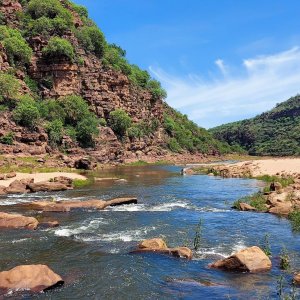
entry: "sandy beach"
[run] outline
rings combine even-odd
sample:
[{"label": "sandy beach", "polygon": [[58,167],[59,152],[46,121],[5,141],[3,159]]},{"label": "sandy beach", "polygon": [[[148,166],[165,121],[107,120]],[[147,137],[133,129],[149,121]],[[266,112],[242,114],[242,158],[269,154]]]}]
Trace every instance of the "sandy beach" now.
[{"label": "sandy beach", "polygon": [[53,172],[51,173],[16,173],[16,177],[4,180],[0,180],[0,185],[3,186],[7,187],[11,184],[10,183],[16,180],[26,179],[31,178],[33,178],[35,183],[46,181],[48,181],[56,177],[62,176],[67,177],[71,179],[79,179],[84,180],[88,179],[84,176],[79,174],[74,173],[62,172]]},{"label": "sandy beach", "polygon": [[288,175],[296,176],[294,175],[299,174],[300,174],[300,158],[275,158],[273,159],[265,159],[261,160],[249,161],[240,162],[236,164],[233,165],[238,166],[243,166],[247,165],[251,171],[253,175],[254,176],[271,175],[269,176],[278,175],[284,173]]}]

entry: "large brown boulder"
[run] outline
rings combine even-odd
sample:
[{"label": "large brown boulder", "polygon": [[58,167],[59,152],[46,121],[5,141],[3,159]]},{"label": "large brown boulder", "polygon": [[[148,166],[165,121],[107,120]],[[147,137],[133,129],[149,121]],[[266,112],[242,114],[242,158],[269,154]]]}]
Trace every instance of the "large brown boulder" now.
[{"label": "large brown boulder", "polygon": [[218,261],[212,264],[211,267],[230,271],[246,271],[254,273],[258,272],[271,270],[272,264],[268,256],[257,246],[254,246],[240,251],[229,257]]},{"label": "large brown boulder", "polygon": [[164,249],[168,249],[168,248],[164,240],[160,238],[152,238],[154,239],[145,240],[141,242],[138,246],[139,249],[153,249],[157,250],[160,249],[160,250]]},{"label": "large brown boulder", "polygon": [[72,179],[64,176],[58,176],[60,177],[56,177],[52,180],[55,182],[56,182],[66,185],[68,187],[72,187],[73,181]]},{"label": "large brown boulder", "polygon": [[0,228],[13,228],[18,229],[16,228],[36,229],[39,223],[38,220],[32,217],[28,217],[17,214],[11,214],[0,212]]},{"label": "large brown boulder", "polygon": [[90,159],[88,158],[81,158],[77,160],[74,165],[76,169],[91,170],[93,169],[92,163]]},{"label": "large brown boulder", "polygon": [[29,188],[31,192],[43,192],[62,191],[70,189],[71,188],[62,183],[58,182],[53,182],[43,181],[45,182],[41,182],[28,184],[28,188]]},{"label": "large brown boulder", "polygon": [[159,238],[152,238],[154,239],[145,240],[139,243],[138,248],[138,249],[134,251],[135,253],[144,252],[151,252],[170,255],[177,257],[189,259],[192,259],[193,255],[192,250],[186,247],[183,247],[169,248],[165,242],[165,241]]},{"label": "large brown boulder", "polygon": [[8,179],[16,177],[16,173],[15,172],[11,172],[6,174],[6,179]]},{"label": "large brown boulder", "polygon": [[10,194],[23,194],[28,192],[27,188],[27,184],[24,182],[20,180],[16,180],[12,182],[6,190],[7,193]]},{"label": "large brown boulder", "polygon": [[5,186],[0,186],[0,197],[2,195],[6,195],[7,194],[7,190]]},{"label": "large brown boulder", "polygon": [[21,290],[28,289],[33,291],[38,292],[55,287],[55,286],[62,285],[64,282],[60,276],[52,271],[48,266],[44,265],[22,265],[14,268],[8,271],[0,272],[0,289],[9,290]]},{"label": "large brown boulder", "polygon": [[294,277],[294,282],[296,285],[300,285],[300,272],[298,275],[297,273]]}]

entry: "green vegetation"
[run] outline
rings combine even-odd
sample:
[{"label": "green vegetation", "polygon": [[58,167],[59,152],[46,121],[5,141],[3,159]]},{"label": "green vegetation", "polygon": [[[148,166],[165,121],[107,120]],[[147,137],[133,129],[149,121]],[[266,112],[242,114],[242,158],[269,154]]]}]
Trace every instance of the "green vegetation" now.
[{"label": "green vegetation", "polygon": [[230,147],[226,143],[222,143],[217,141],[213,138],[211,134],[188,119],[187,115],[182,115],[181,113],[168,107],[164,119],[164,128],[166,132],[170,137],[168,144],[169,149],[175,152],[179,152],[183,150],[187,150],[191,152],[212,153],[227,153],[232,151]]},{"label": "green vegetation", "polygon": [[20,83],[19,82],[14,76],[7,73],[0,73],[0,103],[3,102],[8,102],[12,100],[16,100],[19,96]]},{"label": "green vegetation", "polygon": [[290,258],[287,250],[286,247],[283,247],[280,253],[280,269],[285,270],[289,270],[290,268]]},{"label": "green vegetation", "polygon": [[50,145],[53,147],[55,147],[61,144],[62,139],[63,135],[63,122],[59,119],[55,119],[47,125],[46,129],[48,134]]},{"label": "green vegetation", "polygon": [[201,218],[199,221],[199,222],[196,227],[194,239],[193,244],[195,252],[196,251],[200,249],[202,240],[202,232],[203,222]]},{"label": "green vegetation", "polygon": [[4,25],[3,25],[1,26],[0,27],[0,41],[3,45],[5,49],[9,59],[11,65],[23,65],[30,62],[30,61],[32,54],[32,50],[29,46],[26,41],[22,36],[21,32],[16,29],[13,29]]},{"label": "green vegetation", "polygon": [[57,37],[53,37],[49,40],[48,45],[44,47],[42,51],[44,56],[47,58],[59,58],[64,57],[70,60],[71,61],[73,61],[75,57],[74,49],[70,42],[65,39]]},{"label": "green vegetation", "polygon": [[300,210],[294,210],[294,211],[290,213],[288,217],[291,222],[292,225],[292,229],[295,231],[300,231]]},{"label": "green vegetation", "polygon": [[121,137],[125,135],[127,131],[127,129],[129,129],[132,123],[132,121],[130,117],[124,110],[120,109],[116,109],[116,110],[111,112],[110,115],[110,126],[117,135],[121,136]]},{"label": "green vegetation", "polygon": [[0,143],[3,144],[9,145],[13,145],[14,141],[14,136],[15,136],[13,132],[9,132],[9,133],[1,137],[0,138]]},{"label": "green vegetation", "polygon": [[256,208],[257,211],[259,211],[263,212],[267,210],[266,205],[266,200],[262,193],[260,192],[259,192],[252,195],[246,196],[234,202],[232,207],[236,209],[240,209],[240,203],[246,203],[250,205],[255,208]]},{"label": "green vegetation", "polygon": [[20,125],[25,126],[31,129],[33,129],[37,124],[40,118],[40,114],[37,105],[36,101],[29,96],[22,96],[19,102],[18,103],[16,108],[13,113],[13,117],[16,123]]},{"label": "green vegetation", "polygon": [[73,183],[74,188],[82,188],[90,185],[94,182],[93,181],[92,179],[85,179],[87,180],[79,179],[75,179],[74,178]]},{"label": "green vegetation", "polygon": [[271,246],[270,248],[270,243],[269,238],[270,240],[270,236],[269,234],[265,234],[264,239],[262,245],[262,249],[265,253],[266,255],[270,257],[271,255],[272,257]]},{"label": "green vegetation", "polygon": [[252,155],[266,155],[277,156],[300,155],[300,96],[298,95],[284,102],[280,103],[273,109],[254,118],[224,125],[211,129],[211,133],[218,139],[226,142],[233,146],[238,145],[247,151]]}]

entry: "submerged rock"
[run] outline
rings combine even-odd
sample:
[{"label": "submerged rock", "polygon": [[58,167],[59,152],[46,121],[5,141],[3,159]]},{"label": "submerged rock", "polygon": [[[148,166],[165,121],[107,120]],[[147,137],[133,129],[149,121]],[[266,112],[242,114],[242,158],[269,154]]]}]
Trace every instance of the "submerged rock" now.
[{"label": "submerged rock", "polygon": [[180,257],[188,259],[192,259],[193,254],[190,248],[185,247],[169,248],[165,242],[165,241],[159,238],[152,238],[154,239],[145,240],[139,243],[138,248],[138,249],[134,251],[135,253],[140,252],[152,252],[171,255],[176,257]]},{"label": "submerged rock", "polygon": [[0,289],[9,290],[24,290],[24,289],[33,291],[38,292],[52,288],[59,285],[62,285],[64,282],[60,276],[52,271],[48,266],[44,265],[22,265],[14,268],[8,271],[0,272]]},{"label": "submerged rock", "polygon": [[0,212],[0,228],[24,228],[33,230],[36,229],[39,223],[38,220],[32,217],[28,217],[17,214],[11,214]]},{"label": "submerged rock", "polygon": [[238,252],[227,258],[218,261],[210,265],[210,267],[220,269],[231,271],[247,271],[252,273],[266,271],[271,270],[272,264],[268,256],[257,246],[252,246],[254,247],[247,248]]}]

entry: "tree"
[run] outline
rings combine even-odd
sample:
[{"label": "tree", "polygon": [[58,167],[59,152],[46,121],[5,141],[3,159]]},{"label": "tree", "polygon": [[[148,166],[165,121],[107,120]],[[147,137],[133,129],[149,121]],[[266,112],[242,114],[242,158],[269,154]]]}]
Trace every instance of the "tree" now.
[{"label": "tree", "polygon": [[111,112],[110,115],[110,125],[114,132],[120,136],[124,136],[125,135],[127,130],[131,125],[132,121],[130,117],[124,110],[120,109],[116,109],[116,110]]},{"label": "tree", "polygon": [[65,39],[57,37],[52,37],[49,41],[47,46],[44,47],[42,51],[43,55],[48,58],[57,58],[64,57],[70,60],[71,61],[73,61],[75,57],[74,49],[70,42]]},{"label": "tree", "polygon": [[19,94],[18,92],[20,88],[20,84],[19,82],[13,75],[5,73],[0,73],[0,102],[10,100],[16,100],[17,97],[18,99]]},{"label": "tree", "polygon": [[99,131],[97,127],[98,125],[98,121],[95,116],[90,115],[79,122],[76,128],[76,133],[77,139],[82,147],[93,147],[94,145],[94,137],[99,134]]}]

